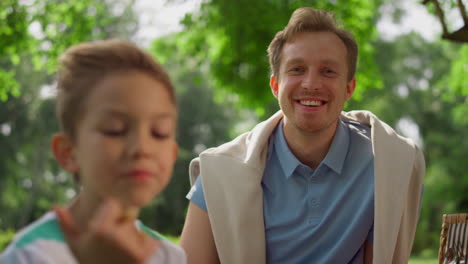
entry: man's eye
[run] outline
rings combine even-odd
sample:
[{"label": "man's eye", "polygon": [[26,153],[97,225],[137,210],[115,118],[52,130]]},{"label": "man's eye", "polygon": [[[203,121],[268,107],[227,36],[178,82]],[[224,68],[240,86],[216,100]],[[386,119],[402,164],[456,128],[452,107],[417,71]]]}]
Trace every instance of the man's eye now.
[{"label": "man's eye", "polygon": [[288,72],[297,73],[303,72],[303,68],[299,67],[293,67],[291,68],[290,68]]},{"label": "man's eye", "polygon": [[328,75],[333,75],[337,73],[333,70],[331,69],[330,69],[324,69],[324,71],[323,72]]}]

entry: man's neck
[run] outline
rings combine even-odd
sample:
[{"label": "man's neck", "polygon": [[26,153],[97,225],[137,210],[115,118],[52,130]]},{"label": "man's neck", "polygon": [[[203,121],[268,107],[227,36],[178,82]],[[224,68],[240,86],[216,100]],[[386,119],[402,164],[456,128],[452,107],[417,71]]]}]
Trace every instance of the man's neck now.
[{"label": "man's neck", "polygon": [[285,139],[291,151],[300,162],[308,166],[312,169],[315,170],[326,156],[328,152],[336,132],[338,124],[338,122],[322,130],[310,132],[302,130],[293,125],[286,125],[284,121],[283,128]]}]

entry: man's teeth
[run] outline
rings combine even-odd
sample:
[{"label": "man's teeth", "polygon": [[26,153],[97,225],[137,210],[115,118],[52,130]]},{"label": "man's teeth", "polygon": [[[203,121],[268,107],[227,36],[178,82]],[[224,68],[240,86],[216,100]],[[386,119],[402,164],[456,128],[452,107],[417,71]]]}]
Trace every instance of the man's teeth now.
[{"label": "man's teeth", "polygon": [[300,100],[300,102],[299,100],[300,104],[308,106],[319,106],[323,103],[321,101],[309,100]]}]

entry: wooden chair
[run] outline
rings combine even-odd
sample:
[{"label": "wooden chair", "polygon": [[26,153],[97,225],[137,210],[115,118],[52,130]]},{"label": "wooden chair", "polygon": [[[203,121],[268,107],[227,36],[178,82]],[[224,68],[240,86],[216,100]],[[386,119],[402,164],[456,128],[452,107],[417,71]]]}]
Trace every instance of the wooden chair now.
[{"label": "wooden chair", "polygon": [[468,264],[468,213],[462,213],[460,214],[448,214],[443,215],[442,231],[441,232],[439,254],[438,256],[439,264]]}]

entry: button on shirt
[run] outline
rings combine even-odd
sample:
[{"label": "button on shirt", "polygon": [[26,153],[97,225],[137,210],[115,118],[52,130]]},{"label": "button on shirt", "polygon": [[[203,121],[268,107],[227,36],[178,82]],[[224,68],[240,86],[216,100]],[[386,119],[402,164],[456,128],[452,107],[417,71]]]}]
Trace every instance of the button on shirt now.
[{"label": "button on shirt", "polygon": [[[315,171],[298,161],[289,148],[284,137],[282,121],[270,137],[266,167],[262,180],[267,263],[363,263],[363,245],[366,240],[372,242],[374,209],[373,158],[369,128],[353,122],[345,122],[340,120],[336,133],[328,153]],[[202,188],[201,180],[199,177],[186,197],[207,211]]]}]

